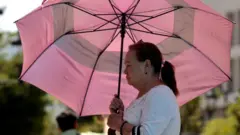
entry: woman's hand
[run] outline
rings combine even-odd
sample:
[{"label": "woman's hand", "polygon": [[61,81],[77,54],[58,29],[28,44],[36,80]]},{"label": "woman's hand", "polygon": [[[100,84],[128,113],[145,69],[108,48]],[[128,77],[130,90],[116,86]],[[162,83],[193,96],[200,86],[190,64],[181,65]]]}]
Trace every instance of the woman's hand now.
[{"label": "woman's hand", "polygon": [[123,117],[123,112],[121,111],[118,112],[120,113],[114,113],[110,114],[109,118],[108,119],[107,125],[112,129],[118,131],[120,131],[120,128],[123,122],[124,122]]},{"label": "woman's hand", "polygon": [[122,111],[123,113],[124,109],[124,105],[121,99],[117,98],[115,94],[115,97],[113,98],[109,107],[111,113],[116,113],[118,111]]}]

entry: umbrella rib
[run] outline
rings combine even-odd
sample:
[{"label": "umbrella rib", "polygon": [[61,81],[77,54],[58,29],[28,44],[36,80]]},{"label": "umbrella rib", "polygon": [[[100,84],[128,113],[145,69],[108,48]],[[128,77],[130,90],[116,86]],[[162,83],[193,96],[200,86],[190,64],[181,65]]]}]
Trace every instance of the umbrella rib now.
[{"label": "umbrella rib", "polygon": [[167,8],[162,8],[158,9],[150,10],[140,12],[136,12],[132,14],[134,15],[138,15],[142,13],[146,13],[153,12],[161,10],[173,9],[173,7],[169,7]]},{"label": "umbrella rib", "polygon": [[101,16],[105,16],[112,15],[110,16],[121,15],[119,14],[114,14],[116,13],[112,14],[113,13],[109,14],[93,14],[96,15]]},{"label": "umbrella rib", "polygon": [[183,38],[178,35],[176,35],[178,39],[179,38],[180,39],[195,49],[200,53],[206,58],[220,70],[224,75],[228,77],[229,80],[232,80],[230,76],[225,73],[216,63],[207,56],[195,46]]},{"label": "umbrella rib", "polygon": [[[45,6],[43,8],[51,7],[51,6],[60,5],[60,4],[65,4],[65,5],[74,5],[72,3],[69,2],[55,3],[55,4],[47,5],[47,6]],[[112,16],[117,14],[113,14],[113,13],[102,13],[102,14],[94,14],[94,15],[98,15],[101,16],[102,15],[102,16],[108,16],[108,15],[112,15]],[[81,8],[85,9],[86,10],[87,9],[82,7]],[[93,10],[94,11],[94,9],[89,9],[89,10]],[[97,12],[101,12],[101,11],[97,11]],[[119,13],[118,15],[120,15]],[[80,8],[80,7],[79,8]],[[95,11],[96,11],[96,10]],[[93,13],[92,14],[93,14]]]},{"label": "umbrella rib", "polygon": [[152,17],[142,20],[138,22],[133,23],[128,26],[130,26],[143,22],[153,19],[166,14],[173,12],[182,8],[184,7],[179,6],[175,6],[174,9],[171,10],[160,14],[158,15],[156,15]]},{"label": "umbrella rib", "polygon": [[[144,26],[140,23],[139,23],[131,17],[129,17],[131,20],[135,22],[142,27],[148,31],[148,32],[153,33],[153,32]],[[130,27],[130,26],[129,25],[129,27]]]},{"label": "umbrella rib", "polygon": [[216,16],[220,17],[233,23],[235,24],[237,23],[229,19],[224,17],[224,16],[219,15],[205,10],[194,7],[182,7],[184,8],[188,8],[197,10],[205,12]]},{"label": "umbrella rib", "polygon": [[[129,12],[131,10],[133,11],[130,14],[133,14],[134,11],[134,12],[138,4],[139,4],[140,0],[137,1],[136,5],[133,6],[127,10],[126,13]],[[133,2],[134,3],[135,1]],[[133,9],[133,10],[132,10]]]},{"label": "umbrella rib", "polygon": [[[174,34],[165,30],[163,30],[161,29],[146,23],[142,22],[144,24],[150,26],[148,27],[152,27],[158,30],[171,34]],[[150,30],[145,26],[140,23],[138,24],[147,30],[151,32],[153,31]],[[140,21],[131,17],[131,21],[132,19],[133,21],[139,23],[136,21]]]},{"label": "umbrella rib", "polygon": [[114,1],[110,0],[109,1],[109,2],[112,8],[117,15],[116,9],[115,11],[115,7],[121,14],[123,13],[120,9],[113,5]]},{"label": "umbrella rib", "polygon": [[[131,35],[134,40],[134,44],[136,42],[135,39],[137,40],[137,38],[135,34],[129,29]],[[127,25],[128,28],[129,26],[129,25],[128,21],[126,21]]]},{"label": "umbrella rib", "polygon": [[[134,7],[133,5],[133,9],[131,13],[129,14],[127,15],[129,15],[126,20],[127,22],[135,10],[140,1],[141,0],[138,0],[138,1]],[[129,9],[127,12],[130,11]],[[131,7],[131,9],[132,9],[132,8]]]},{"label": "umbrella rib", "polygon": [[101,17],[97,15],[84,10],[77,6],[73,4],[69,3],[66,4],[74,8],[86,13],[90,15],[105,21],[115,25],[117,26],[118,24],[115,23]]},{"label": "umbrella rib", "polygon": [[134,43],[136,43],[136,40],[138,40],[136,35],[129,29],[128,29],[130,33],[131,34],[127,36],[132,36],[133,42]]},{"label": "umbrella rib", "polygon": [[101,29],[95,30],[97,29],[85,31],[71,31],[66,34],[75,34],[88,33],[95,32],[106,31],[118,29],[119,27],[115,28],[111,28]]},{"label": "umbrella rib", "polygon": [[[168,7],[170,8],[164,8],[152,10],[147,11],[137,12],[133,13],[132,17],[133,16],[148,17],[153,17],[153,16],[139,15],[142,13],[154,12],[159,10],[163,10],[170,9],[173,7]],[[205,12],[213,15],[221,17],[235,24],[237,23],[233,21],[227,18],[226,18],[223,16],[210,12],[199,8],[193,7],[183,7],[181,8],[186,8],[193,9]]]},{"label": "umbrella rib", "polygon": [[93,75],[95,71],[96,66],[100,57],[103,53],[109,46],[116,38],[120,33],[120,30],[117,34],[117,28],[116,28],[114,33],[111,39],[104,49],[100,52],[97,58],[91,73],[88,83],[85,95],[84,94],[84,98],[80,113],[80,116],[82,116],[82,114],[85,103],[87,95],[90,85]]},{"label": "umbrella rib", "polygon": [[[107,22],[103,24],[102,25],[95,29],[93,30],[97,30],[110,23],[108,22]],[[111,22],[117,19],[119,17],[117,17],[113,18],[111,21],[110,19]]]},{"label": "umbrella rib", "polygon": [[[118,16],[116,11],[115,8],[118,9],[122,13],[119,9],[115,7],[111,1],[111,0],[109,0],[109,2],[115,14],[115,13],[119,21],[120,24],[121,20]],[[114,7],[115,7],[115,8]]]},{"label": "umbrella rib", "polygon": [[[127,10],[126,13],[132,9],[134,7],[132,5],[134,4],[136,0],[134,0]],[[139,0],[139,1],[140,1],[141,0]]]},{"label": "umbrella rib", "polygon": [[[113,30],[116,28],[112,28],[104,29],[100,30],[99,29],[108,24],[108,22],[107,22],[103,24],[101,24],[101,26],[100,24],[96,25],[95,25],[91,27],[86,28],[80,30],[74,31],[77,32],[82,33],[80,31],[88,30],[88,31],[84,31],[87,32],[97,32],[98,30],[101,31],[106,30],[106,31],[109,30]],[[92,28],[96,27],[97,25],[98,27],[94,29],[93,30],[90,28]],[[116,17],[111,20],[112,21],[113,21],[118,17]],[[99,27],[98,25],[100,25],[100,26]],[[91,29],[91,30],[90,30],[88,29]]]},{"label": "umbrella rib", "polygon": [[38,56],[26,70],[19,78],[20,81],[22,78],[28,71],[39,58],[52,46],[55,42],[56,41],[62,37],[68,34],[66,33],[64,34],[59,37],[51,44],[41,52]]},{"label": "umbrella rib", "polygon": [[176,38],[178,38],[175,34],[169,35],[157,33],[150,31],[151,32],[147,31],[141,30],[133,28],[128,27],[127,29],[140,32],[151,34],[156,35],[169,37]]},{"label": "umbrella rib", "polygon": [[152,27],[158,30],[171,34],[174,34],[170,32],[159,28],[149,24],[143,22],[143,24],[148,25],[150,27]]},{"label": "umbrella rib", "polygon": [[152,18],[155,16],[142,15],[135,14],[137,15],[133,14],[131,16],[141,17]]},{"label": "umbrella rib", "polygon": [[[126,32],[129,37],[133,42],[133,43],[137,43],[136,42],[134,38],[133,36],[132,38],[132,34],[131,36],[127,30]],[[129,31],[130,31],[130,30],[129,29]]]}]

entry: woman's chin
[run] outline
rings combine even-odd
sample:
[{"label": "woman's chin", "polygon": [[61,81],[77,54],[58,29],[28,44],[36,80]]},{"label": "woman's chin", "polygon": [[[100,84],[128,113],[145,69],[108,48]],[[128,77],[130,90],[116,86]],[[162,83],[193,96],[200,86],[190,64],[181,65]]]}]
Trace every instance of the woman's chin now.
[{"label": "woman's chin", "polygon": [[133,84],[130,80],[126,81],[128,82],[128,84],[132,86]]},{"label": "woman's chin", "polygon": [[130,86],[131,84],[131,82],[128,78],[127,81]]}]

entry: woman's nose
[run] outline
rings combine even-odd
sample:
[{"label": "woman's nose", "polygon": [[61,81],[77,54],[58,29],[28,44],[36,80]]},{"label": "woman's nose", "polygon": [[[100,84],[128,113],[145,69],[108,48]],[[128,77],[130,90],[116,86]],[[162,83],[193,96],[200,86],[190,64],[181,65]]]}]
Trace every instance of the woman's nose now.
[{"label": "woman's nose", "polygon": [[124,72],[124,74],[127,74],[127,71],[125,67]]}]

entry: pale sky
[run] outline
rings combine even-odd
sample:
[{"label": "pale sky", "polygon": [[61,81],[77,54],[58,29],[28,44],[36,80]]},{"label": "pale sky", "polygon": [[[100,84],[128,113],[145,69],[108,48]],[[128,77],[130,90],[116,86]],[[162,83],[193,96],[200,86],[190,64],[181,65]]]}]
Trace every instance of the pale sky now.
[{"label": "pale sky", "polygon": [[6,6],[6,9],[3,16],[0,17],[0,30],[15,31],[17,31],[16,25],[14,24],[14,20],[15,21],[24,16],[36,8],[41,5],[42,0],[0,0],[0,7],[2,7]]},{"label": "pale sky", "polygon": [[[3,16],[0,17],[0,30],[15,31],[17,31],[16,25],[13,22],[24,16],[39,6],[40,6],[43,0],[0,0],[0,7],[5,6],[7,7]],[[213,8],[221,13],[222,12],[225,10],[228,10],[228,8],[233,7],[234,9],[238,7],[240,7],[240,2],[236,2],[239,1],[240,1],[240,0],[200,0],[202,1],[206,4],[210,5]]]}]

